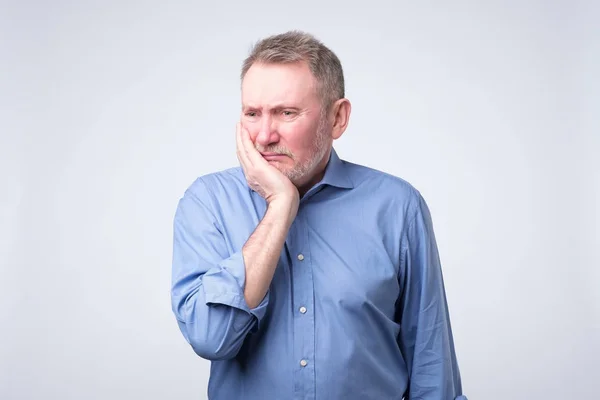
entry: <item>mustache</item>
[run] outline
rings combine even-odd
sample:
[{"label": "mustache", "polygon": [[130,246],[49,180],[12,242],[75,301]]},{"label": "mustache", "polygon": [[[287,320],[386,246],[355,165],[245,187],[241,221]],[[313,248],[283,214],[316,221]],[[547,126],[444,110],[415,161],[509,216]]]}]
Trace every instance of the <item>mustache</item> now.
[{"label": "mustache", "polygon": [[278,154],[285,155],[289,157],[294,158],[293,153],[286,148],[284,147],[275,145],[271,146],[264,147],[260,145],[255,145],[255,148],[260,152],[276,153]]}]

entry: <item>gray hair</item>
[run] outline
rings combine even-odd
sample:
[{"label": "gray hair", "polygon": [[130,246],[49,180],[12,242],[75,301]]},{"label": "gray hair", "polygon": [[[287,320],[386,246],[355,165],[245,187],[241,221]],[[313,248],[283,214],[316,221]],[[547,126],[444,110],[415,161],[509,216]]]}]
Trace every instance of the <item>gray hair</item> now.
[{"label": "gray hair", "polygon": [[301,62],[306,62],[317,82],[317,90],[322,102],[322,111],[328,111],[335,101],[345,97],[344,78],[341,63],[337,56],[321,42],[311,35],[301,31],[291,31],[263,38],[253,46],[248,57],[244,60],[241,72],[242,81],[247,72],[254,63],[275,64],[283,64]]}]

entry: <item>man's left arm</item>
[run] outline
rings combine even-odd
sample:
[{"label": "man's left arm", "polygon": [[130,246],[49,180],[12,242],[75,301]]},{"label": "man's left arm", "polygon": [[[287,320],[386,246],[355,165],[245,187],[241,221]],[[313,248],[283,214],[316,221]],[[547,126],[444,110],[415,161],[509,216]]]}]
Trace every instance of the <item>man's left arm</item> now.
[{"label": "man's left arm", "polygon": [[462,394],[461,378],[456,357],[442,272],[430,212],[422,196],[417,192],[416,200],[402,240],[400,273],[401,293],[398,304],[398,315],[400,326],[398,342],[407,365],[409,376],[409,388],[405,399],[442,400],[467,400]]}]

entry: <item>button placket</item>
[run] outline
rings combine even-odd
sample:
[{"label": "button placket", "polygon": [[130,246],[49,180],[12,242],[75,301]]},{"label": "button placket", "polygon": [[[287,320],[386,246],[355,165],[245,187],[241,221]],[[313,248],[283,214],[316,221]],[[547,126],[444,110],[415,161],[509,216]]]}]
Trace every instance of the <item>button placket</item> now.
[{"label": "button placket", "polygon": [[291,269],[293,282],[293,290],[292,294],[294,309],[293,313],[294,337],[294,352],[298,375],[294,384],[302,393],[311,394],[306,399],[314,399],[315,381],[315,364],[311,361],[315,358],[314,349],[314,334],[315,330],[313,313],[308,311],[314,309],[313,298],[314,285],[313,280],[310,250],[308,240],[308,230],[306,216],[300,212],[294,223],[294,239],[289,249],[290,260],[292,264]]}]

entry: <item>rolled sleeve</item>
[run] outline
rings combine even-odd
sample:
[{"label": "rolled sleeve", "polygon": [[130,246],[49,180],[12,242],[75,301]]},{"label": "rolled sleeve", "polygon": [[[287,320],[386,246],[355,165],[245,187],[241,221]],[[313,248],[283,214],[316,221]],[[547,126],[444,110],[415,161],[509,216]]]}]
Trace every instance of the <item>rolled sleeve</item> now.
[{"label": "rolled sleeve", "polygon": [[245,273],[245,267],[242,253],[238,252],[222,262],[219,266],[206,272],[203,278],[204,283],[203,287],[206,305],[219,304],[230,306],[246,312],[255,317],[257,322],[253,327],[253,331],[257,330],[266,312],[269,298],[268,291],[264,298],[258,306],[254,308],[250,309],[244,297]]},{"label": "rolled sleeve", "polygon": [[174,227],[171,300],[173,310],[182,334],[197,354],[206,359],[217,360],[235,357],[242,345],[248,333],[258,330],[260,321],[264,318],[268,304],[268,294],[256,308],[250,310],[244,298],[245,268],[242,251],[232,253],[215,217],[202,185],[198,184],[194,187],[194,191],[188,190],[179,202],[174,219]]}]

